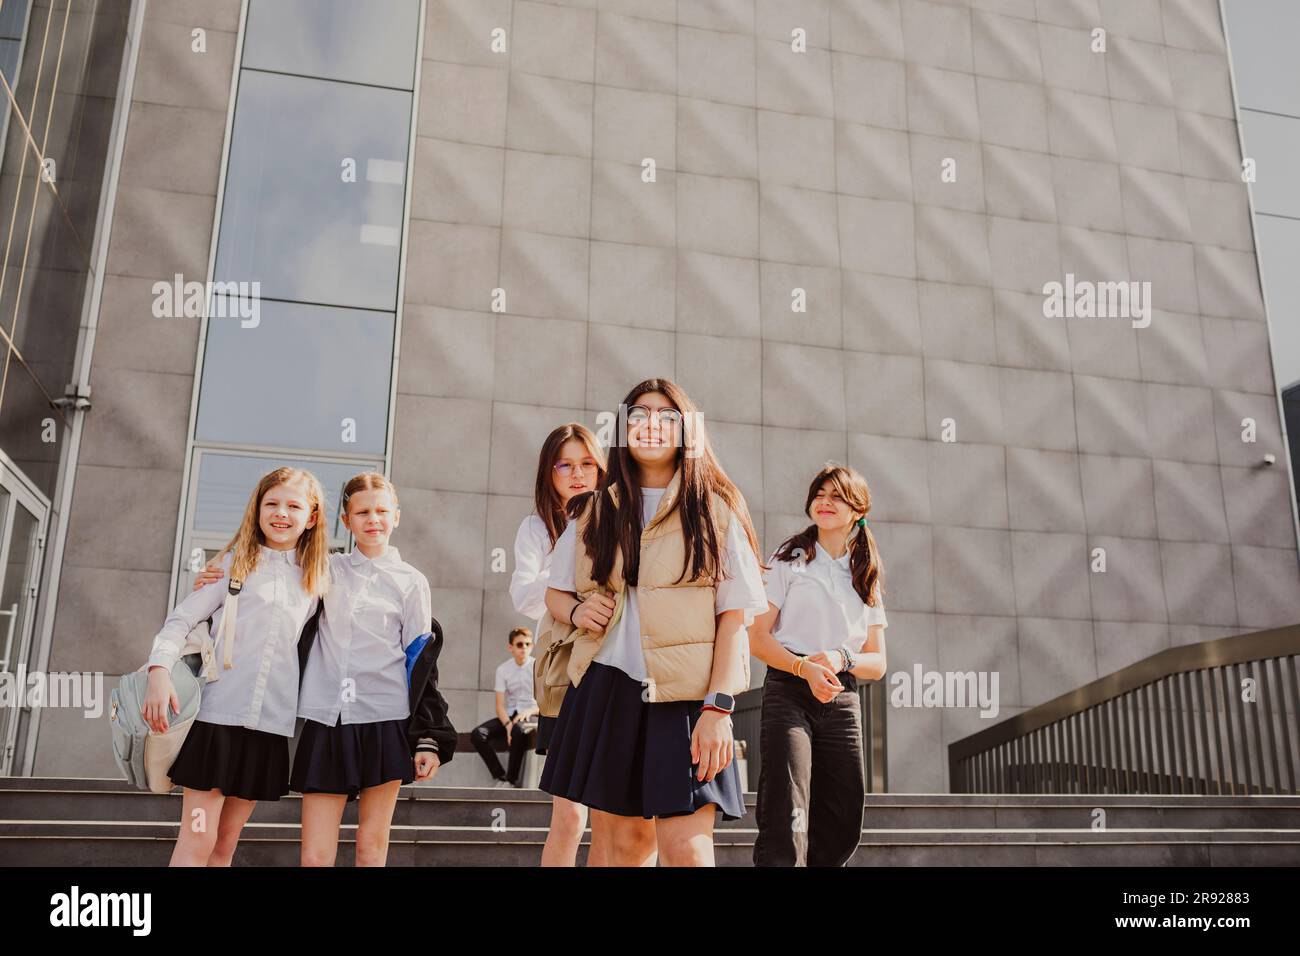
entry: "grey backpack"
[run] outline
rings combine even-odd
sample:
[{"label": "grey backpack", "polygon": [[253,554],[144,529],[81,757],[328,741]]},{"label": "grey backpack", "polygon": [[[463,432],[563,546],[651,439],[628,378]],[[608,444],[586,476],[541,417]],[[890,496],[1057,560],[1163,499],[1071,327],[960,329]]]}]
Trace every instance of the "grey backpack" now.
[{"label": "grey backpack", "polygon": [[155,734],[145,721],[142,712],[148,681],[148,668],[122,675],[117,688],[111,692],[110,720],[114,759],[129,783],[138,789],[167,794],[173,786],[168,773],[198,713],[202,695],[202,684],[198,676],[204,663],[200,654],[186,654],[172,667],[171,676],[180,709],[180,714],[169,714],[168,731]]}]

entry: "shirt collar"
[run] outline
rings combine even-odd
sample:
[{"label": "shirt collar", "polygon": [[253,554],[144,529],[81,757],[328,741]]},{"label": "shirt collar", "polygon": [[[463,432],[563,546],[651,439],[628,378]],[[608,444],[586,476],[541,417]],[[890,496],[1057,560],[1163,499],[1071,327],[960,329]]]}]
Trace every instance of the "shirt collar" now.
[{"label": "shirt collar", "polygon": [[260,553],[262,558],[269,561],[278,561],[293,565],[298,565],[298,550],[296,547],[285,551],[274,549],[264,545],[260,545]]},{"label": "shirt collar", "polygon": [[377,558],[373,559],[367,558],[360,550],[355,548],[349,555],[350,564],[354,567],[360,567],[366,564],[372,564],[378,566],[388,566],[400,561],[400,555],[395,547],[389,546],[387,550]]},{"label": "shirt collar", "polygon": [[832,558],[826,550],[826,549],[820,546],[815,546],[814,562],[823,562],[829,565],[833,565],[845,570],[850,569],[850,557],[851,553],[850,549],[846,549],[843,555],[838,558]]}]

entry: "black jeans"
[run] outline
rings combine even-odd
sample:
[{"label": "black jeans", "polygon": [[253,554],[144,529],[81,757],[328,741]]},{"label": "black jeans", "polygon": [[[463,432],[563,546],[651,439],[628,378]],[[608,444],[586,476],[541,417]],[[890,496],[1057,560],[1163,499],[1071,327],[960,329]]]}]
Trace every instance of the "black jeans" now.
[{"label": "black jeans", "polygon": [[[532,731],[524,732],[518,724],[512,729],[509,749],[508,770],[504,772],[494,748],[495,741],[504,740],[506,735],[505,726],[498,718],[494,717],[476,727],[470,734],[472,743],[494,778],[498,780],[507,779],[514,785],[519,786],[525,754],[531,742]],[[511,713],[511,718],[515,718],[515,713]]]},{"label": "black jeans", "polygon": [[757,799],[758,834],[754,852],[755,866],[844,866],[860,844],[865,791],[860,708],[855,679],[846,672],[837,675],[846,688],[829,703],[818,702],[804,679],[769,667],[763,689],[760,742],[761,768]]}]

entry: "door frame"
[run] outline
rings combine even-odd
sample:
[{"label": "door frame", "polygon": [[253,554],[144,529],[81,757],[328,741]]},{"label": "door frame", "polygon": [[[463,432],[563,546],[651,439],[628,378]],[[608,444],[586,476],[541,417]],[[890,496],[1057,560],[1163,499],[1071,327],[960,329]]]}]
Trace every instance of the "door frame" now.
[{"label": "door frame", "polygon": [[[6,494],[3,515],[0,519],[0,594],[9,570],[8,562],[16,512],[20,505],[36,519],[33,553],[29,556],[24,587],[27,593],[20,620],[12,620],[0,627],[0,633],[5,633],[6,667],[16,674],[12,660],[25,669],[31,658],[39,591],[52,506],[50,501],[4,452],[0,449],[0,487]],[[0,739],[0,776],[12,776],[21,714],[27,708],[20,703],[13,708],[12,719],[4,720],[4,732]],[[9,615],[10,609],[0,608],[0,616]]]}]

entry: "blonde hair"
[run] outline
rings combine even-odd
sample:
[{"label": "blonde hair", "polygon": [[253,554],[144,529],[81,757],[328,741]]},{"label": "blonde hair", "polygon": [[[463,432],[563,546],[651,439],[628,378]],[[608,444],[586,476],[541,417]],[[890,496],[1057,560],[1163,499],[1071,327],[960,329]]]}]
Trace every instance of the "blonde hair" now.
[{"label": "blonde hair", "polygon": [[302,572],[303,587],[310,595],[319,596],[325,594],[329,584],[328,561],[329,543],[325,509],[325,497],[319,481],[311,472],[299,468],[280,467],[264,475],[251,495],[238,531],[221,553],[232,553],[230,579],[244,581],[256,569],[261,556],[260,547],[266,543],[260,524],[260,508],[265,494],[277,485],[299,481],[306,485],[308,500],[316,520],[314,525],[304,531],[297,541],[296,550]]},{"label": "blonde hair", "polygon": [[363,491],[374,490],[380,490],[387,491],[392,497],[395,506],[400,507],[396,488],[387,476],[377,472],[365,472],[354,476],[345,484],[342,495],[341,506],[344,514],[348,514],[348,503],[353,494]]},{"label": "blonde hair", "polygon": [[515,627],[509,632],[508,639],[508,644],[513,645],[514,639],[519,636],[523,636],[532,639],[532,633],[530,629],[526,627]]}]

